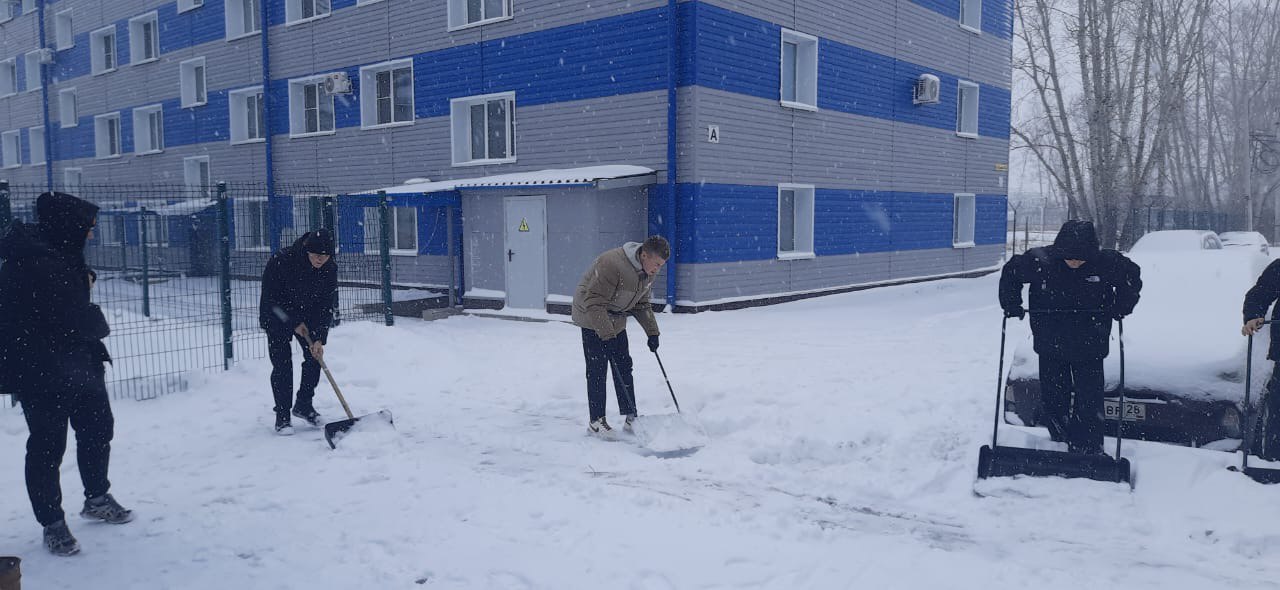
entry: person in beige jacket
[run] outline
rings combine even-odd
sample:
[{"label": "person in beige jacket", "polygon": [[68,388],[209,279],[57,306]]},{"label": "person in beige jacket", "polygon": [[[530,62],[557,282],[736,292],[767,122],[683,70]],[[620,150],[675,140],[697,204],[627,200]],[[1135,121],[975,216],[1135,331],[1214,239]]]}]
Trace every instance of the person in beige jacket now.
[{"label": "person in beige jacket", "polygon": [[601,254],[583,276],[575,293],[572,310],[573,323],[581,328],[585,360],[590,420],[589,431],[596,434],[609,434],[612,430],[605,417],[606,401],[606,377],[612,364],[615,387],[620,413],[626,417],[624,427],[629,431],[636,414],[632,365],[626,330],[627,316],[635,317],[647,334],[649,350],[656,352],[659,344],[659,330],[650,302],[652,285],[659,271],[670,256],[670,245],[662,236],[651,236],[642,243],[631,242]]}]

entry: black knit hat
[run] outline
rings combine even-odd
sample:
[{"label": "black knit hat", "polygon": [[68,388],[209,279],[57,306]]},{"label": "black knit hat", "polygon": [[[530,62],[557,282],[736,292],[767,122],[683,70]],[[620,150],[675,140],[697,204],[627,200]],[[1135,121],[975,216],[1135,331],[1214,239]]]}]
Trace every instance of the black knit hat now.
[{"label": "black knit hat", "polygon": [[1098,253],[1100,247],[1098,238],[1092,222],[1086,221],[1071,220],[1064,223],[1053,243],[1053,248],[1062,259],[1069,260],[1090,260]]},{"label": "black knit hat", "polygon": [[327,255],[331,256],[335,254],[335,242],[331,231],[326,229],[319,229],[312,232],[308,233],[303,242],[304,250],[309,253]]}]

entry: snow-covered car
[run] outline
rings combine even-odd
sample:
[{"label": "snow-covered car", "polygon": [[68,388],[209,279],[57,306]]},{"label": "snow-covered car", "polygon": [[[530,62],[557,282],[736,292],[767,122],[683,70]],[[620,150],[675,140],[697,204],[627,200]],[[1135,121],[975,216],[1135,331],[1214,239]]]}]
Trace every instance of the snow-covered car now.
[{"label": "snow-covered car", "polygon": [[1179,252],[1203,250],[1219,250],[1224,248],[1219,237],[1215,232],[1207,230],[1161,230],[1147,233],[1140,238],[1128,252],[1132,253]]},{"label": "snow-covered car", "polygon": [[[1124,431],[1126,437],[1184,443],[1199,446],[1219,441],[1213,448],[1235,449],[1234,440],[1240,437],[1247,341],[1240,333],[1243,297],[1270,260],[1259,253],[1228,252],[1220,250],[1132,252],[1130,257],[1141,266],[1143,285],[1140,301],[1133,314],[1124,320],[1126,367]],[[1025,338],[1015,350],[1005,390],[1005,419],[1012,424],[1032,426],[1041,425],[1038,359],[1032,348],[1030,330],[1026,328]],[[1110,353],[1105,362],[1106,384],[1105,415],[1108,433],[1114,433],[1116,417],[1121,414],[1118,397],[1120,366],[1117,329],[1113,326]],[[1255,335],[1252,384],[1255,400],[1269,377],[1272,364],[1265,360],[1270,331],[1264,330]]]},{"label": "snow-covered car", "polygon": [[1252,249],[1257,251],[1264,255],[1269,255],[1269,243],[1265,236],[1258,232],[1252,231],[1239,231],[1237,232],[1225,232],[1218,234],[1223,247],[1226,249]]}]

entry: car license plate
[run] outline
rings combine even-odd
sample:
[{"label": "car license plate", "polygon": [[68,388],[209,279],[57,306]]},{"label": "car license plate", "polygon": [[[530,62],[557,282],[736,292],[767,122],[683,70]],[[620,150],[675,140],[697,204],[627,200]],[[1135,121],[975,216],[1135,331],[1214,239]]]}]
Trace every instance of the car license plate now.
[{"label": "car license plate", "polygon": [[[1125,401],[1125,408],[1123,420],[1128,421],[1142,421],[1146,420],[1146,404],[1137,402],[1133,402]],[[1104,400],[1104,415],[1106,420],[1115,420],[1120,413],[1118,400]]]}]

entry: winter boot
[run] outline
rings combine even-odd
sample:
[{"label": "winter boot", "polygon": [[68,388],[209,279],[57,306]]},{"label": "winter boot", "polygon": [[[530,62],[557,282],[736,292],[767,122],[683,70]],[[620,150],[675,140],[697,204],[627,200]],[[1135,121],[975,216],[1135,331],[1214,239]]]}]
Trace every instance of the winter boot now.
[{"label": "winter boot", "polygon": [[109,493],[98,497],[86,499],[81,515],[85,518],[96,519],[113,524],[124,524],[133,520],[132,512],[122,506]]},{"label": "winter boot", "polygon": [[276,433],[281,436],[292,436],[294,433],[289,412],[277,412],[276,415],[275,426],[274,428]]},{"label": "winter boot", "polygon": [[21,590],[21,559],[17,557],[7,556],[5,557],[0,557],[0,590]]},{"label": "winter boot", "polygon": [[45,545],[52,554],[63,556],[68,556],[77,554],[80,550],[79,544],[69,530],[64,519],[44,528],[43,535]]},{"label": "winter boot", "polygon": [[320,426],[320,416],[312,406],[307,405],[305,406],[295,406],[292,411],[292,415],[302,419],[312,426]]},{"label": "winter boot", "polygon": [[633,423],[638,416],[635,414],[630,414],[625,417],[624,426],[624,431],[628,433],[634,433],[633,427]]},{"label": "winter boot", "polygon": [[601,436],[613,436],[613,430],[607,422],[605,417],[601,417],[589,423],[589,433]]}]

